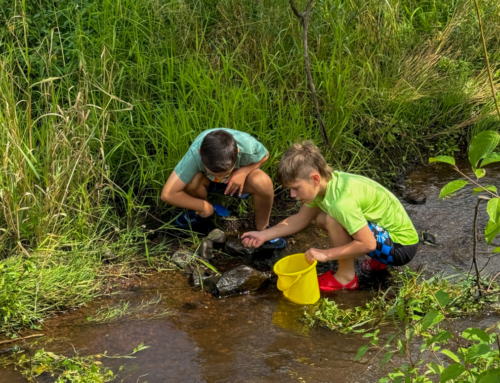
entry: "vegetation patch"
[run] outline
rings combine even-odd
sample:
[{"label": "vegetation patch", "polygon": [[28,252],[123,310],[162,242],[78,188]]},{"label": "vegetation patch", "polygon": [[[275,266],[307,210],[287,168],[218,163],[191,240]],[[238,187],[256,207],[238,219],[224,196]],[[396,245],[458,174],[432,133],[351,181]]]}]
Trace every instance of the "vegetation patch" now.
[{"label": "vegetation patch", "polygon": [[88,356],[80,356],[68,357],[60,355],[41,349],[37,351],[32,355],[22,351],[13,356],[14,361],[3,361],[3,365],[13,364],[16,370],[19,370],[25,378],[32,382],[37,382],[37,377],[42,376],[51,376],[55,383],[103,383],[115,380],[116,377],[114,372],[108,368],[104,367],[101,361],[106,358],[132,358],[137,353],[149,347],[141,344],[135,348],[131,354],[123,356],[117,355],[108,357],[107,353]]},{"label": "vegetation patch", "polygon": [[[452,277],[443,277],[435,276],[428,279],[422,279],[422,273],[418,273],[406,268],[402,273],[394,272],[394,285],[384,292],[379,294],[363,306],[352,308],[341,308],[336,302],[326,299],[322,299],[316,308],[306,311],[304,318],[311,326],[318,325],[343,333],[358,332],[364,332],[381,324],[396,320],[402,321],[404,317],[409,317],[415,323],[421,321],[425,314],[430,311],[443,309],[449,319],[477,312],[490,304],[498,302],[500,290],[497,283],[490,284],[489,292],[478,297],[476,283],[473,277],[463,277],[457,281],[451,282]],[[441,307],[435,298],[442,294],[446,294],[449,298],[445,305]]]}]

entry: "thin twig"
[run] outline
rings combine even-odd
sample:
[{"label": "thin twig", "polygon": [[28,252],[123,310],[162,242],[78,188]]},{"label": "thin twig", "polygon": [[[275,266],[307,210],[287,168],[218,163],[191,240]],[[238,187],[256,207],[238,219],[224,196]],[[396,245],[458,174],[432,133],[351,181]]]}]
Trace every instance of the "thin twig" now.
[{"label": "thin twig", "polygon": [[322,118],[319,107],[317,94],[313,79],[309,58],[308,43],[308,30],[310,17],[311,7],[314,0],[309,0],[307,4],[304,12],[300,13],[295,5],[294,0],[289,0],[292,10],[301,23],[303,28],[303,39],[304,61],[306,74],[313,101],[315,107],[316,117],[320,126],[324,142],[330,149],[333,149],[330,142],[325,124]]},{"label": "thin twig", "polygon": [[476,274],[476,281],[478,289],[479,295],[480,296],[482,295],[481,291],[480,278],[480,273],[478,268],[476,259],[477,243],[477,224],[478,210],[479,206],[483,199],[478,197],[477,202],[475,208],[474,218],[473,225],[473,264],[475,268]]},{"label": "thin twig", "polygon": [[21,340],[23,340],[31,338],[40,337],[44,336],[44,334],[33,334],[35,335],[30,335],[25,337],[12,339],[1,341],[0,340],[0,344],[6,344],[15,342]]},{"label": "thin twig", "polygon": [[493,81],[493,76],[492,76],[488,53],[485,40],[480,12],[478,2],[477,0],[474,0],[477,15],[479,24],[479,28],[481,36],[482,42],[488,73],[489,80],[492,94],[495,104],[498,116],[500,119],[500,109],[496,95],[496,93]]}]

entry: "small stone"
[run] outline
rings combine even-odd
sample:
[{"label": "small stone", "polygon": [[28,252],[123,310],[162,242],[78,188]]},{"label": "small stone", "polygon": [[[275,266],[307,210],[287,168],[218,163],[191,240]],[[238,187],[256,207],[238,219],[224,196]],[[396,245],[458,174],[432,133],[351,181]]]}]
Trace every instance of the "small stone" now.
[{"label": "small stone", "polygon": [[217,284],[221,277],[220,275],[214,275],[203,280],[203,290],[215,296],[218,296],[219,294],[217,286]]},{"label": "small stone", "polygon": [[405,199],[408,203],[418,205],[425,204],[426,202],[426,197],[425,193],[421,192],[417,191],[419,192],[410,193],[407,195],[406,195]]},{"label": "small stone", "polygon": [[208,239],[207,239],[202,242],[199,251],[201,257],[207,260],[209,260],[213,258],[213,244],[212,240]]},{"label": "small stone", "polygon": [[423,243],[429,245],[433,245],[433,246],[437,245],[437,243],[436,236],[431,234],[427,232],[423,232],[422,239],[423,237]]},{"label": "small stone", "polygon": [[218,295],[221,296],[227,296],[233,294],[256,290],[263,285],[263,283],[271,277],[270,273],[260,272],[246,265],[240,265],[234,269],[224,273],[217,283]]},{"label": "small stone", "polygon": [[225,243],[227,238],[225,232],[219,229],[214,229],[208,234],[207,238],[211,240],[214,243],[221,244]]},{"label": "small stone", "polygon": [[177,266],[180,268],[183,268],[188,265],[191,261],[193,257],[194,253],[190,250],[182,250],[175,252],[173,256],[171,258],[171,262],[172,262]]},{"label": "small stone", "polygon": [[238,256],[245,256],[243,257],[249,256],[253,254],[255,250],[254,248],[248,248],[243,246],[241,239],[236,238],[232,238],[226,242],[225,247],[226,251],[230,254]]}]

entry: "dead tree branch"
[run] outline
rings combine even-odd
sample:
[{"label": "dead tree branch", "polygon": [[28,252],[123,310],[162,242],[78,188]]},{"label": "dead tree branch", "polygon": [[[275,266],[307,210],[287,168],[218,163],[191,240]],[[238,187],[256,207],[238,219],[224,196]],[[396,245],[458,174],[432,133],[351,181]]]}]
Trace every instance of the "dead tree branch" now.
[{"label": "dead tree branch", "polygon": [[304,57],[305,69],[308,82],[315,108],[316,117],[320,126],[323,139],[325,144],[331,148],[331,144],[327,133],[326,126],[322,118],[319,107],[317,94],[312,75],[309,58],[308,45],[308,32],[311,8],[312,4],[314,0],[308,0],[305,11],[303,12],[299,12],[293,0],[289,0],[290,5],[294,14],[299,20],[303,28],[303,43]]}]

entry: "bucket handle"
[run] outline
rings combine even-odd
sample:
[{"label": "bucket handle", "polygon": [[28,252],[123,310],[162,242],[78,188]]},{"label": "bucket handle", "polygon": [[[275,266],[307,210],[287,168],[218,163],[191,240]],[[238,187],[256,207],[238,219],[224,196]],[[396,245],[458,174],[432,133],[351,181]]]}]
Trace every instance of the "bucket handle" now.
[{"label": "bucket handle", "polygon": [[300,279],[302,275],[300,274],[298,275],[297,275],[295,280],[287,286],[285,287],[284,288],[282,280],[283,279],[279,278],[277,283],[277,287],[280,291],[284,291],[289,289]]}]

